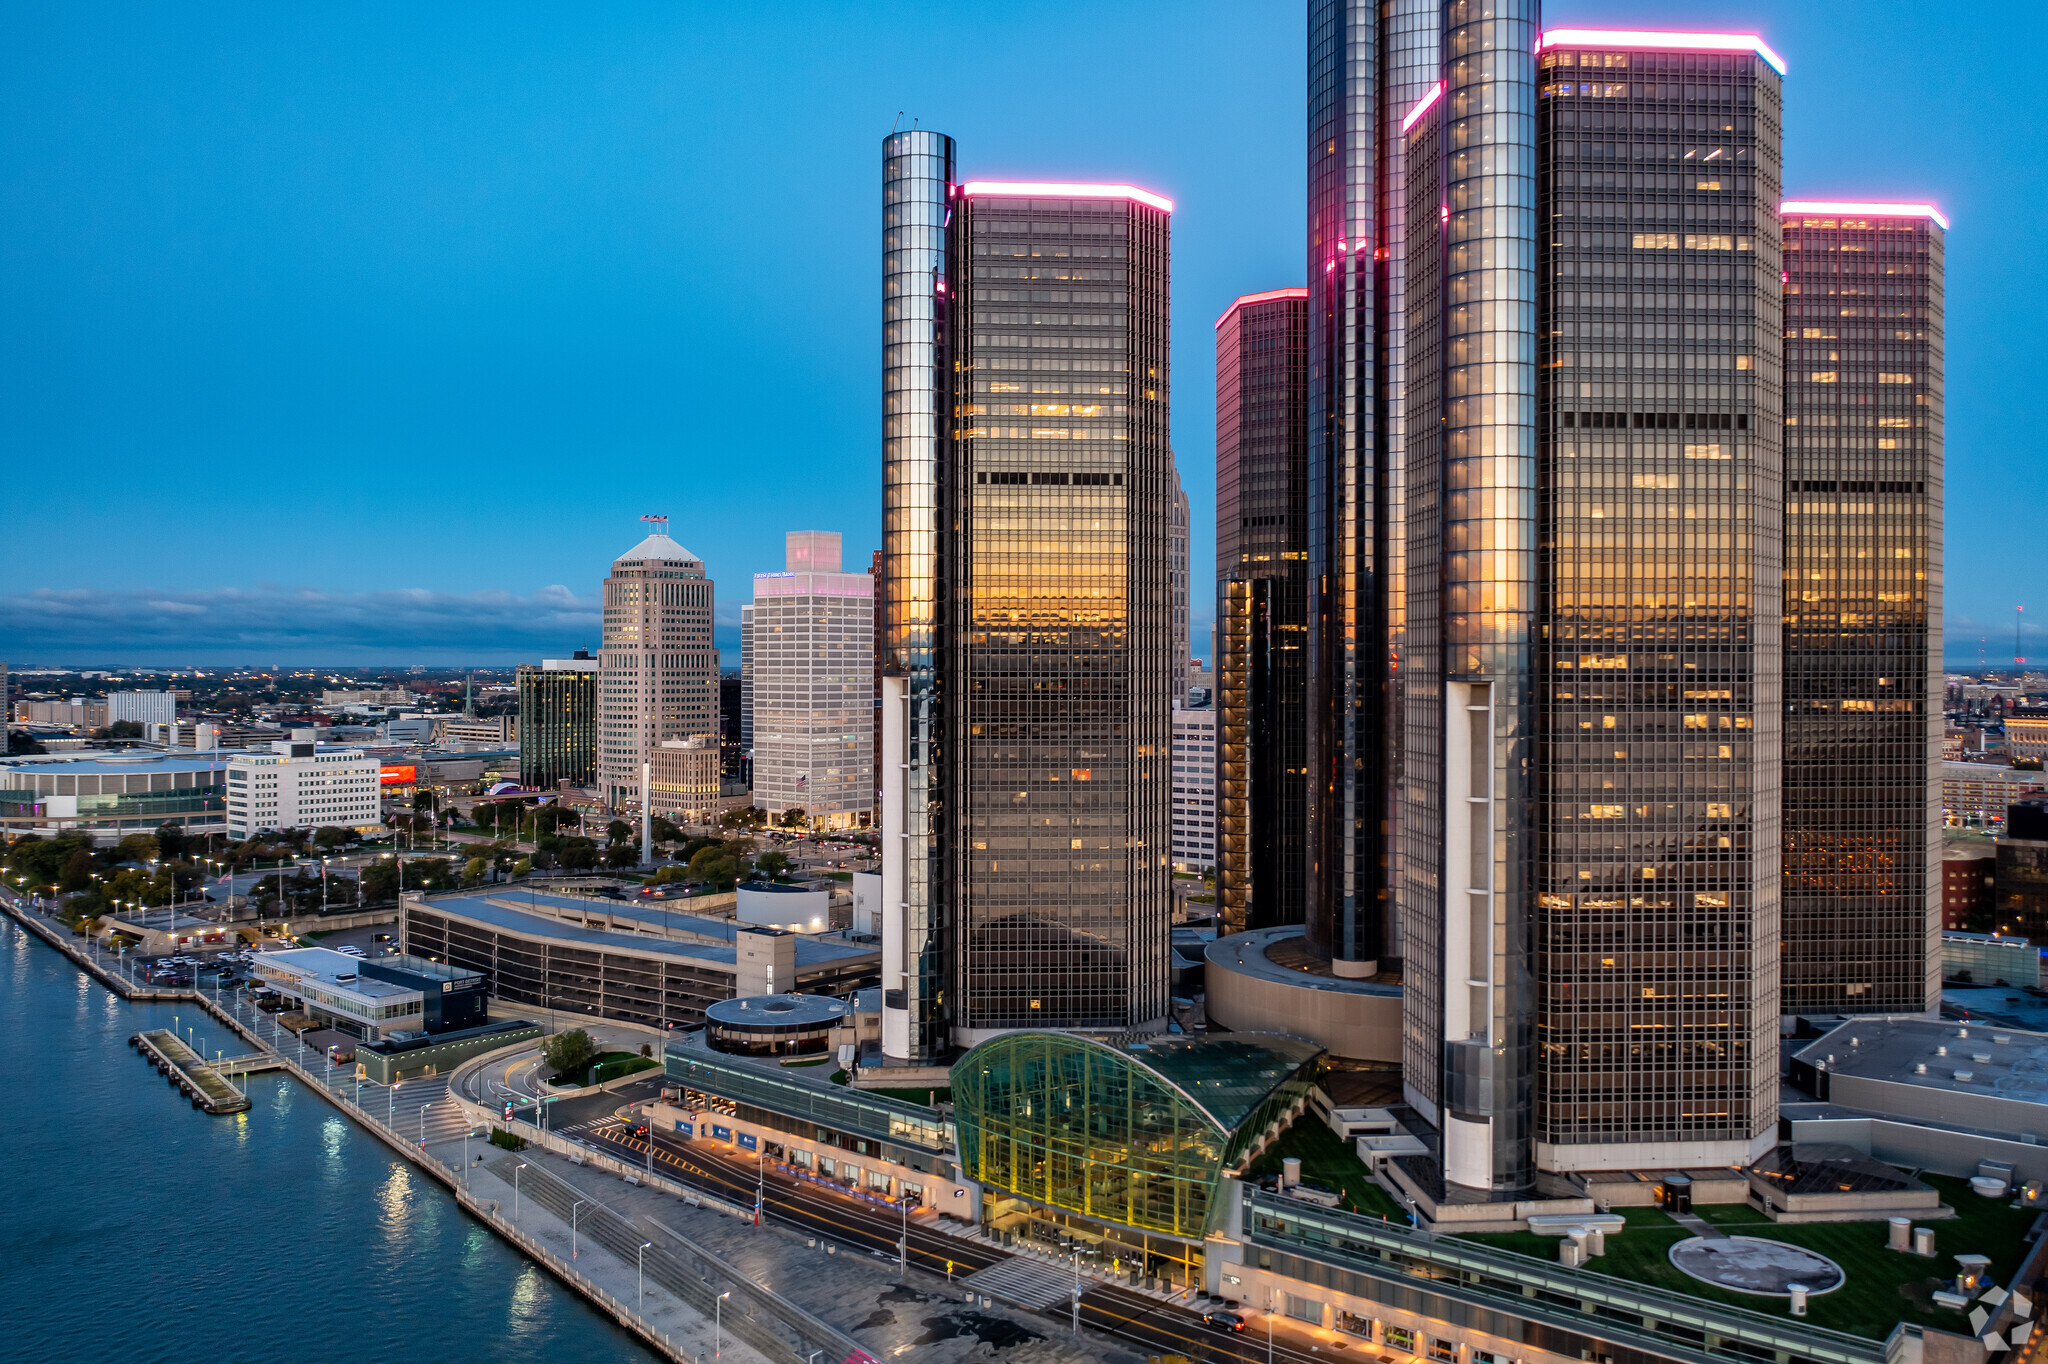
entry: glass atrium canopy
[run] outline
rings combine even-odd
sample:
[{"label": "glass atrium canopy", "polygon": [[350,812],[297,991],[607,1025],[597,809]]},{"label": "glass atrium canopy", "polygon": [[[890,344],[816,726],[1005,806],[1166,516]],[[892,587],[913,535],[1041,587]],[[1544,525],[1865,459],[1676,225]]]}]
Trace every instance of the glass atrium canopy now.
[{"label": "glass atrium canopy", "polygon": [[1202,1237],[1216,1187],[1223,1174],[1237,1167],[1269,1124],[1306,1098],[1323,1050],[1306,1041],[1274,1034],[1108,1043],[1068,1033],[1022,1030],[994,1038],[971,1051],[952,1068],[952,1085],[963,1170],[972,1179],[1031,1201],[1095,1219],[1194,1240]]}]

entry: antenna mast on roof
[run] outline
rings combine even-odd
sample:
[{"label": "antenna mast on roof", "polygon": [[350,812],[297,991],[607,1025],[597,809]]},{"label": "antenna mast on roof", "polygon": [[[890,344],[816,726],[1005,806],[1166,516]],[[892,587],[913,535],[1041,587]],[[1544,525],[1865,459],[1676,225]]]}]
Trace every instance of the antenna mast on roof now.
[{"label": "antenna mast on roof", "polygon": [[2016,606],[2015,637],[2015,646],[2014,661],[2016,668],[2024,665],[2026,661],[2022,651],[2022,630],[2024,605]]}]

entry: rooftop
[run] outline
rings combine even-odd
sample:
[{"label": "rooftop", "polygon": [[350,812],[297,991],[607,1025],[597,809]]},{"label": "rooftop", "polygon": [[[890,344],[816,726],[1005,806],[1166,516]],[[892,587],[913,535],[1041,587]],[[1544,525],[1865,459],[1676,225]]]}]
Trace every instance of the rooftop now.
[{"label": "rooftop", "polygon": [[[688,929],[693,935],[723,938],[726,945],[678,940],[648,934],[595,929],[496,902],[497,894],[470,893],[427,897],[422,903],[428,911],[454,914],[499,929],[616,952],[628,952],[736,966],[736,934],[753,926],[689,915]],[[827,937],[797,936],[794,947],[799,970],[878,956],[878,949]],[[590,913],[605,913],[658,925],[662,912],[662,905],[535,895],[535,900],[549,900]]]},{"label": "rooftop", "polygon": [[41,773],[63,775],[101,775],[131,773],[141,770],[157,772],[217,772],[223,770],[232,751],[222,751],[215,757],[173,756],[165,753],[144,751],[123,753],[98,753],[88,756],[73,754],[34,755],[0,758],[0,769],[26,769]]},{"label": "rooftop", "polygon": [[[1342,993],[1399,996],[1401,985],[1368,979],[1337,977],[1324,965],[1319,971],[1300,949],[1305,930],[1297,925],[1232,934],[1218,938],[1206,948],[1205,955],[1209,966],[1245,973],[1256,978],[1300,988]],[[1305,964],[1299,966],[1288,963],[1298,960]]]},{"label": "rooftop", "polygon": [[311,947],[257,954],[251,968],[273,977],[280,977],[333,990],[381,1000],[422,993],[417,989],[360,974],[361,962],[347,954],[320,947]]},{"label": "rooftop", "polygon": [[1921,1019],[1872,1017],[1847,1022],[1795,1054],[1795,1060],[1836,1075],[1883,1081],[1929,1090],[2048,1105],[2048,1035],[1973,1023],[1935,1022]]},{"label": "rooftop", "polygon": [[698,557],[663,532],[657,532],[649,535],[634,547],[618,557],[617,562],[632,562],[650,560],[682,561],[702,564]]},{"label": "rooftop", "polygon": [[1223,1036],[1185,1037],[1166,1036],[1121,1047],[1127,1055],[1171,1084],[1212,1117],[1227,1132],[1231,1132],[1275,1090],[1324,1051],[1312,1042],[1278,1034],[1232,1034]]},{"label": "rooftop", "polygon": [[827,996],[795,994],[775,994],[716,1001],[707,1007],[706,1014],[711,1023],[727,1026],[754,1025],[779,1028],[820,1027],[836,1023],[850,1015],[853,1008],[841,1000]]}]

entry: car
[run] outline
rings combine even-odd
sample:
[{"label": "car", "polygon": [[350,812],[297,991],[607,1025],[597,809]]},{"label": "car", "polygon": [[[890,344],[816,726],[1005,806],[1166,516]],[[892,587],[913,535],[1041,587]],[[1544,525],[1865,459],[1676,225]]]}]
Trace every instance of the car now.
[{"label": "car", "polygon": [[1233,1332],[1243,1332],[1246,1328],[1245,1319],[1237,1313],[1225,1310],[1212,1310],[1204,1312],[1202,1317],[1204,1324],[1220,1329]]},{"label": "car", "polygon": [[352,945],[344,945],[336,949],[340,952],[354,957],[361,958],[366,955],[363,948]]}]

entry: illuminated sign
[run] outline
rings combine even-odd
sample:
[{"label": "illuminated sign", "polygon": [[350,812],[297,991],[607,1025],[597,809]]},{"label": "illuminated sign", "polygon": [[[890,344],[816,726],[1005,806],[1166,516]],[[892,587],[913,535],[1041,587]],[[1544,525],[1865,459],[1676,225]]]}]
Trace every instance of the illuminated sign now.
[{"label": "illuminated sign", "polygon": [[380,784],[384,786],[415,784],[417,779],[417,766],[412,764],[382,766],[380,773]]}]

